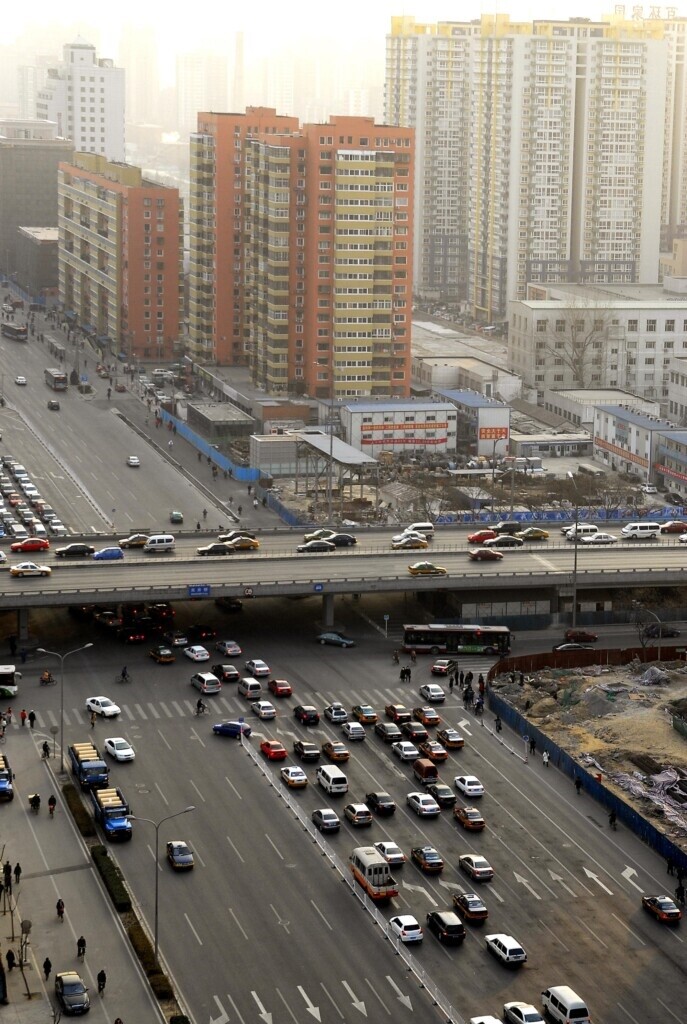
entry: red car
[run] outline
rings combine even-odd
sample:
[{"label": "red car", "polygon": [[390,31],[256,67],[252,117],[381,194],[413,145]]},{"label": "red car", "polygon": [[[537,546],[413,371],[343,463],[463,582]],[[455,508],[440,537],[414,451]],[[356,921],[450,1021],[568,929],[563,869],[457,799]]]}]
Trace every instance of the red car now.
[{"label": "red car", "polygon": [[287,756],[287,752],[285,748],[279,741],[271,740],[263,740],[260,744],[260,750],[266,759],[272,761],[278,761],[285,760]]},{"label": "red car", "polygon": [[467,536],[468,543],[483,544],[485,540],[496,538],[497,534],[494,530],[487,529],[483,529]]},{"label": "red car", "polygon": [[687,533],[687,522],[670,520],[662,525],[660,531],[663,534],[682,534]]},{"label": "red car", "polygon": [[268,683],[268,688],[276,697],[287,697],[292,695],[292,688],[288,681],[281,679],[270,679]]},{"label": "red car", "polygon": [[14,552],[28,552],[44,550],[50,548],[50,543],[48,539],[36,537],[29,537],[29,538],[10,544],[10,550]]},{"label": "red car", "polygon": [[469,551],[469,556],[471,560],[490,560],[494,561],[501,560],[503,556],[502,552],[494,548],[480,547]]},{"label": "red car", "polygon": [[598,640],[598,634],[582,629],[568,629],[565,634],[566,641],[571,642],[590,643]]}]

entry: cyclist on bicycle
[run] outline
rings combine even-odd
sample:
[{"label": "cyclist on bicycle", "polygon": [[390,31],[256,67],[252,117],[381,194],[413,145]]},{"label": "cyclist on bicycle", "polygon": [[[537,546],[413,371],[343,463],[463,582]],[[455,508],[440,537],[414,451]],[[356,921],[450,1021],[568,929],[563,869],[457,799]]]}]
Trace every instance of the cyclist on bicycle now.
[{"label": "cyclist on bicycle", "polygon": [[50,756],[50,748],[48,742],[44,741],[42,745],[42,757],[47,760]]},{"label": "cyclist on bicycle", "polygon": [[56,910],[58,918],[62,921],[64,920],[64,910],[65,908],[63,900],[59,898],[56,904]]},{"label": "cyclist on bicycle", "polygon": [[107,979],[106,973],[104,969],[102,969],[97,973],[98,993],[102,996],[104,991]]},{"label": "cyclist on bicycle", "polygon": [[199,698],[197,702],[196,709],[196,714],[199,715],[205,712],[206,706],[202,699],[203,698]]},{"label": "cyclist on bicycle", "polygon": [[129,677],[127,666],[126,665],[122,668],[121,673],[121,679],[124,681],[128,681]]},{"label": "cyclist on bicycle", "polygon": [[82,961],[85,957],[86,947],[86,941],[84,937],[80,936],[77,940],[77,955]]},{"label": "cyclist on bicycle", "polygon": [[48,804],[50,816],[53,817],[56,806],[56,797],[52,793],[48,800]]}]

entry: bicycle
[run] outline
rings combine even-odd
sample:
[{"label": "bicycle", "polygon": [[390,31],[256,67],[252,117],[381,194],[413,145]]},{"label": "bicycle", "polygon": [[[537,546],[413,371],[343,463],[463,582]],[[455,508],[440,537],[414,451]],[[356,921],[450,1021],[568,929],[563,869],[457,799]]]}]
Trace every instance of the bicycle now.
[{"label": "bicycle", "polygon": [[133,681],[131,673],[128,669],[126,675],[120,673],[115,676],[114,683],[129,683]]},{"label": "bicycle", "polygon": [[77,941],[77,957],[82,963],[85,961],[86,947],[86,940],[82,935]]},{"label": "bicycle", "polygon": [[209,713],[209,708],[204,704],[201,706],[195,708],[193,714],[197,717]]},{"label": "bicycle", "polygon": [[64,923],[64,913],[65,909],[63,900],[59,898],[56,904],[56,908],[57,916],[61,923]]},{"label": "bicycle", "polygon": [[51,796],[48,801],[48,805],[50,817],[53,819],[56,806],[56,798],[53,796]]}]

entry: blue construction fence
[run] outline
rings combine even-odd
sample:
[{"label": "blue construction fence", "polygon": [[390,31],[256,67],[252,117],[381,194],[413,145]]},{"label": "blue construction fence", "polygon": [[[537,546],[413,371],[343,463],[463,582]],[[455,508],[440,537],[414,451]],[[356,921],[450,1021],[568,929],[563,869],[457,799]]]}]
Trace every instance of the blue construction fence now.
[{"label": "blue construction fence", "polygon": [[562,749],[506,700],[488,687],[488,706],[497,715],[524,740],[525,736],[535,740],[537,753],[541,755],[545,751],[549,753],[550,763],[566,774],[573,782],[576,776],[581,780],[584,793],[602,805],[608,814],[615,809],[618,822],[634,833],[666,861],[671,860],[687,873],[687,855],[664,834],[657,829],[637,811],[604,786],[601,775],[584,769],[572,756]]},{"label": "blue construction fence", "polygon": [[[490,524],[505,520],[522,522],[523,526],[541,523],[546,524],[573,524],[576,519],[575,508],[528,511],[515,511],[511,514],[490,511],[445,513],[438,515],[435,520],[435,525],[465,524],[463,525]],[[685,513],[683,508],[674,506],[639,509],[633,506],[609,509],[603,506],[580,507],[577,512],[577,518],[580,523],[588,521],[612,523],[643,521],[661,521],[681,518]]]}]

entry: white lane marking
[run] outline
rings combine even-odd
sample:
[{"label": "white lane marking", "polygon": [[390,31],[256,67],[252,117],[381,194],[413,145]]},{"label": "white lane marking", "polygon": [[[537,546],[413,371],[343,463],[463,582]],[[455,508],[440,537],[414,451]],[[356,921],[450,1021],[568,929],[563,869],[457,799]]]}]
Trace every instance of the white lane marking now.
[{"label": "white lane marking", "polygon": [[193,780],[190,780],[190,782],[197,794],[199,799],[203,802],[206,802],[204,797],[202,793],[196,784]]},{"label": "white lane marking", "polygon": [[232,841],[229,836],[226,836],[227,841],[234,851],[236,855],[241,862],[241,863],[245,863],[244,859]]},{"label": "white lane marking", "polygon": [[158,719],[161,717],[161,716],[157,709],[153,704],[149,702],[147,706],[152,717]]},{"label": "white lane marking", "polygon": [[234,793],[239,800],[242,800],[242,796],[233,783],[229,778],[225,776],[225,780],[232,789]]},{"label": "white lane marking", "polygon": [[637,933],[632,930],[627,923],[623,921],[613,912],[612,917],[623,927],[643,946],[647,945],[646,944]]},{"label": "white lane marking", "polygon": [[148,717],[140,704],[136,703],[134,706],[138,714],[144,721],[148,721]]},{"label": "white lane marking", "polygon": [[265,837],[275,852],[282,861],[284,861],[284,858],[280,851],[271,838],[268,834],[265,834]]},{"label": "white lane marking", "polygon": [[586,930],[592,935],[596,942],[600,944],[604,949],[608,948],[607,944],[580,918],[578,918],[579,923],[581,923]]},{"label": "white lane marking", "polygon": [[245,931],[235,913],[233,909],[229,907],[229,912],[236,924],[238,928],[241,932],[245,940],[248,941],[248,936]]},{"label": "white lane marking", "polygon": [[333,930],[330,923],[316,904],[312,899],[311,901],[311,905],[321,918],[324,923],[328,928],[331,932]]}]

